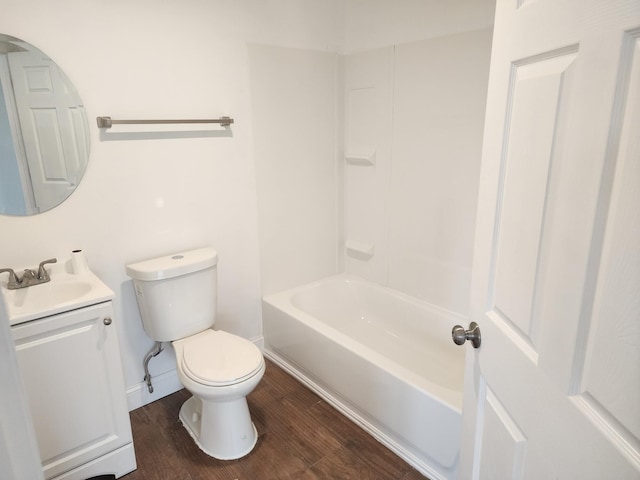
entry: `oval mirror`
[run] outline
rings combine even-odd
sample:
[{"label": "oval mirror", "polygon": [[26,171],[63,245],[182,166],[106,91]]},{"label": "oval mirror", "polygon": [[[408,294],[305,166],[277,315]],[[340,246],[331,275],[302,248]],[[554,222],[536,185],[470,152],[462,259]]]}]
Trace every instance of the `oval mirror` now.
[{"label": "oval mirror", "polygon": [[63,72],[47,55],[28,43],[11,36],[0,34],[0,214],[15,215],[30,215],[46,211],[60,204],[72,193],[84,174],[89,156],[89,134],[88,123],[82,101],[73,85]]}]

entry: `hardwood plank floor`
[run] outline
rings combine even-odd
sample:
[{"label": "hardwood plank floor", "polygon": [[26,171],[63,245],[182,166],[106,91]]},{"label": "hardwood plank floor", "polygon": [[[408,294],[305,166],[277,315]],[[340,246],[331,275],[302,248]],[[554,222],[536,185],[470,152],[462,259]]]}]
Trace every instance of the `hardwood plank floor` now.
[{"label": "hardwood plank floor", "polygon": [[352,479],[357,480],[425,480],[422,475],[319,397],[267,359],[266,372],[260,384],[248,397],[249,407],[259,435],[257,445],[249,455],[234,461],[219,461],[208,456],[200,451],[178,419],[178,413],[182,403],[191,396],[185,389],[130,412],[138,469],[122,478],[126,480],[328,480]]}]

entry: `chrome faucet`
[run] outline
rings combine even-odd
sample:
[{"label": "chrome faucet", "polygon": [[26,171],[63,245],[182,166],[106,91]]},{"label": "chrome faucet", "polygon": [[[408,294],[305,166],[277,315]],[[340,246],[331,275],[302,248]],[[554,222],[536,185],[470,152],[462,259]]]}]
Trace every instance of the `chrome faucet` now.
[{"label": "chrome faucet", "polygon": [[40,262],[37,271],[33,269],[25,269],[21,278],[10,268],[4,268],[0,269],[0,273],[6,272],[9,273],[9,280],[6,287],[11,290],[16,289],[23,288],[48,282],[51,280],[49,275],[44,266],[44,265],[57,262],[57,258],[53,258]]}]

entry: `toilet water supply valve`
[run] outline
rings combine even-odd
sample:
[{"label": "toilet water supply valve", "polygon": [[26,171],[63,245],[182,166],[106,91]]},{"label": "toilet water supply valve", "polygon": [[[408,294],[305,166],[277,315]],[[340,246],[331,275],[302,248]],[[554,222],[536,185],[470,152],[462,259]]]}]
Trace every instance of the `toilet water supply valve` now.
[{"label": "toilet water supply valve", "polygon": [[144,359],[144,370],[145,374],[144,379],[147,385],[149,393],[153,393],[154,389],[153,388],[151,380],[151,376],[148,369],[148,365],[152,357],[155,357],[163,351],[162,342],[156,341],[152,349],[147,353]]}]

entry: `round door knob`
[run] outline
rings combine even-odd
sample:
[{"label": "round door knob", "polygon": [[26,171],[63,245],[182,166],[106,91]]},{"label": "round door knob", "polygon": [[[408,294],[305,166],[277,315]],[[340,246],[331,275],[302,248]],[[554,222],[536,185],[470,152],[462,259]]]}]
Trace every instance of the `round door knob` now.
[{"label": "round door knob", "polygon": [[475,348],[479,348],[481,344],[481,335],[479,325],[475,322],[471,322],[467,331],[462,326],[458,325],[454,326],[452,330],[452,338],[455,344],[459,345],[463,345],[467,340],[471,341],[472,346]]},{"label": "round door knob", "polygon": [[108,326],[111,325],[112,321],[113,320],[109,317],[105,317],[103,320],[104,325]]}]

